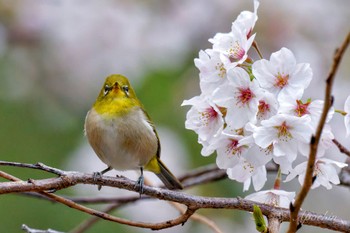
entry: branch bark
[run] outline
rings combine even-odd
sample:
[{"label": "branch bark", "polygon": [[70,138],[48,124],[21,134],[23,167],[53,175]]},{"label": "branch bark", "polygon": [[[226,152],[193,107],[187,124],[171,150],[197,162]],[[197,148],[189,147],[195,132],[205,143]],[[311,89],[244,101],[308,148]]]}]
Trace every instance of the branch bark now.
[{"label": "branch bark", "polygon": [[[106,213],[89,208],[78,204],[70,200],[54,194],[46,192],[50,189],[44,189],[42,190],[33,190],[36,192],[59,203],[63,204],[69,207],[89,214],[107,220],[127,225],[142,228],[148,228],[154,230],[158,230],[175,226],[180,224],[184,224],[188,219],[198,208],[193,207],[188,205],[187,210],[180,216],[178,218],[159,223],[149,223],[137,222],[128,220],[110,215]],[[15,182],[6,182],[3,184],[10,183],[16,183],[20,185],[24,182],[18,178],[4,172],[0,171],[0,176]],[[37,181],[31,180],[26,182],[35,186]],[[60,170],[63,175],[58,178],[61,178],[66,175],[67,172],[64,172]],[[78,184],[75,182],[70,183],[73,185]],[[2,189],[0,184],[0,195]],[[95,180],[94,176],[92,180]],[[50,178],[45,180],[51,180]],[[134,189],[136,186],[134,183]],[[71,174],[73,172],[68,172]],[[65,183],[62,187],[66,185]],[[57,190],[56,188],[53,189]]]},{"label": "branch bark", "polygon": [[338,148],[340,152],[348,156],[349,158],[350,156],[350,151],[337,140],[335,139],[332,140],[333,142]]},{"label": "branch bark", "polygon": [[[79,184],[101,185],[129,190],[136,193],[139,191],[135,187],[135,182],[123,177],[115,177],[103,176],[94,180],[93,174],[87,174],[76,172],[71,172],[61,171],[62,175],[58,177],[38,180],[20,181],[4,182],[0,183],[0,194],[27,192],[38,192],[56,201],[76,209],[107,220],[138,227],[144,227],[152,229],[161,229],[184,223],[196,210],[204,208],[219,209],[234,209],[252,212],[254,204],[260,206],[262,213],[266,216],[278,216],[281,221],[290,221],[290,214],[288,209],[274,207],[240,198],[228,198],[206,197],[192,195],[184,193],[178,191],[168,190],[156,187],[144,186],[144,195],[163,200],[175,202],[185,205],[187,209],[186,213],[173,220],[160,223],[149,223],[135,222],[115,217],[102,212],[85,207],[65,198],[56,195],[51,193],[45,193],[49,190],[58,190],[70,187]],[[333,218],[307,211],[300,211],[299,216],[304,220],[302,224],[320,227],[342,232],[347,232],[350,227],[350,222],[343,219]]]},{"label": "branch bark", "polygon": [[268,231],[269,229],[268,233],[279,233],[280,226],[281,222],[279,218],[274,216],[270,216],[269,218],[268,216]]},{"label": "branch bark", "polygon": [[325,98],[323,110],[315,135],[311,137],[310,148],[310,152],[308,160],[306,173],[302,187],[296,198],[294,204],[291,203],[290,208],[291,217],[289,226],[288,233],[293,233],[297,231],[297,227],[299,223],[298,218],[299,212],[304,201],[312,185],[314,173],[314,166],[315,164],[318,145],[321,137],[322,132],[329,110],[333,104],[332,89],[334,79],[342,57],[350,41],[350,33],[348,33],[345,39],[340,48],[335,51],[335,54],[333,59],[333,63],[326,81],[326,85]]}]

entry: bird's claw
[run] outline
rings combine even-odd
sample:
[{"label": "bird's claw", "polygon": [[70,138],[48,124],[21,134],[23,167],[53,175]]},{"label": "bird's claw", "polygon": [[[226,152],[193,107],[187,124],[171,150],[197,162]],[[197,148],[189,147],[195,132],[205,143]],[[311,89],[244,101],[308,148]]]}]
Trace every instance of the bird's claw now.
[{"label": "bird's claw", "polygon": [[141,175],[136,182],[135,187],[135,189],[139,191],[140,196],[141,198],[141,193],[142,195],[144,191],[143,187],[144,183],[144,179],[143,175]]},{"label": "bird's claw", "polygon": [[[93,181],[95,182],[98,180],[96,179],[101,179],[102,177],[102,173],[100,172],[94,172],[93,175]],[[102,185],[100,184],[98,184],[98,191],[100,191],[102,187]]]}]

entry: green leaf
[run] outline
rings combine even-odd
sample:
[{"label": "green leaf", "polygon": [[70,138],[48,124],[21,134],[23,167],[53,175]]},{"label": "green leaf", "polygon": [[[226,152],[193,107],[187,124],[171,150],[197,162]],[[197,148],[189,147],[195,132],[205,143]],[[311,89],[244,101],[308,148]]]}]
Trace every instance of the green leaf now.
[{"label": "green leaf", "polygon": [[265,220],[262,213],[260,207],[256,205],[254,205],[253,208],[253,213],[254,221],[256,226],[256,230],[259,232],[265,233],[268,232],[267,226],[266,225]]}]

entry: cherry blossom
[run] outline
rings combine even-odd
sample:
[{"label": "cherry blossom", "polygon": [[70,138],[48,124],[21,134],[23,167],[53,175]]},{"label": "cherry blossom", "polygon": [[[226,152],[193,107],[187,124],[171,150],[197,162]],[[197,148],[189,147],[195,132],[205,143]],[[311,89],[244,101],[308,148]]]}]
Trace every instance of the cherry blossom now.
[{"label": "cherry blossom", "polygon": [[279,114],[274,116],[267,120],[261,121],[261,126],[257,127],[253,135],[255,140],[255,143],[262,148],[267,148],[271,147],[274,156],[285,156],[290,163],[294,161],[297,155],[298,151],[298,142],[309,143],[311,136],[312,130],[309,124],[310,120],[309,116],[297,117],[284,114]]},{"label": "cherry blossom", "polygon": [[260,96],[262,96],[262,91],[258,84],[255,80],[251,81],[250,77],[244,69],[238,67],[230,70],[227,75],[228,81],[228,85],[221,86],[217,89],[213,95],[213,102],[220,106],[227,108],[227,113],[225,118],[227,124],[236,129],[241,128],[249,121],[255,122],[258,109],[258,107]]},{"label": "cherry blossom", "polygon": [[239,182],[244,183],[244,186],[243,191],[247,191],[252,183],[253,183],[254,190],[258,191],[259,190],[263,187],[267,180],[267,176],[266,167],[264,166],[256,167],[244,159],[241,159],[239,163],[232,167],[227,169],[227,174],[230,179],[235,180]]},{"label": "cherry blossom", "polygon": [[217,33],[213,38],[208,40],[213,44],[213,50],[220,52],[220,58],[225,66],[226,70],[231,69],[243,63],[248,57],[247,53],[251,46],[255,38],[255,34],[247,38],[246,31],[241,28],[237,27],[233,27],[230,33]]},{"label": "cherry blossom", "polygon": [[220,53],[211,49],[207,49],[207,50],[199,52],[199,58],[194,59],[195,65],[200,71],[199,75],[200,77],[200,85],[202,93],[206,93],[211,94],[218,86],[222,85],[227,82],[226,75],[226,70],[223,64],[220,59]]},{"label": "cherry blossom", "polygon": [[289,208],[290,203],[293,202],[295,196],[295,192],[289,192],[282,190],[272,189],[270,190],[266,190],[257,192],[246,196],[245,199],[254,201],[270,205],[277,207]]},{"label": "cherry blossom", "polygon": [[[254,62],[248,53],[255,39],[253,31],[257,18],[258,0],[254,0],[254,12],[243,11],[232,24],[230,33],[218,33],[210,40],[212,47],[199,52],[198,58],[194,59],[195,64],[199,71],[201,95],[185,101],[181,104],[193,106],[188,112],[185,124],[186,128],[193,130],[198,134],[198,141],[202,146],[201,154],[206,157],[216,152],[216,163],[220,169],[226,169],[227,174],[230,179],[243,183],[243,190],[247,191],[252,183],[255,190],[260,190],[264,185],[267,179],[266,172],[266,164],[272,161],[279,165],[279,172],[288,175],[287,180],[304,177],[306,163],[302,163],[293,168],[293,163],[299,155],[309,156],[311,134],[315,133],[323,110],[324,100],[302,99],[305,91],[314,75],[308,63],[297,63],[295,56],[289,49],[283,48],[271,54],[270,59],[259,59]],[[339,182],[335,167],[344,167],[343,163],[336,162],[325,158],[326,153],[333,145],[334,136],[330,124],[335,111],[332,107],[328,114],[321,136],[317,152],[317,160],[315,172],[316,180],[313,187],[322,186],[328,187]],[[274,189],[260,192],[252,197],[270,204],[287,207],[294,197],[294,193]],[[348,97],[343,112],[347,136],[350,136],[350,97]]]},{"label": "cherry blossom", "polygon": [[[224,122],[221,111],[218,108],[212,101],[202,94],[201,96],[196,96],[189,100],[185,100],[181,105],[192,105],[191,109],[188,111],[185,123],[185,127],[194,131],[198,134],[198,142],[204,146],[208,146],[211,144],[207,143],[210,140],[218,133],[222,130]],[[211,154],[210,151],[203,155]],[[204,153],[207,150],[203,150]]]},{"label": "cherry blossom", "polygon": [[[344,167],[349,166],[345,163],[339,162],[332,160],[324,158],[319,158],[315,163],[315,167],[313,175],[315,179],[311,188],[313,189],[317,187],[322,186],[326,187],[327,189],[331,189],[332,187],[331,183],[336,185],[340,183],[338,175],[335,167],[343,168]],[[287,177],[286,176],[285,182],[287,182],[291,180],[297,176],[300,184],[303,184],[305,176],[307,165],[307,161],[304,162],[296,166]]]},{"label": "cherry blossom", "polygon": [[226,169],[234,166],[238,163],[239,163],[242,156],[246,153],[249,148],[250,147],[246,144],[245,144],[240,141],[244,137],[241,135],[237,135],[229,134],[225,133],[225,129],[221,134],[218,135],[213,139],[211,147],[208,147],[217,151],[217,157],[216,162],[219,168]]},{"label": "cherry blossom", "polygon": [[247,11],[243,11],[239,14],[237,18],[232,24],[232,28],[237,27],[241,28],[242,30],[246,32],[247,38],[248,38],[252,35],[252,31],[258,18],[257,13],[257,12],[259,5],[259,1],[255,0],[254,1],[254,12]]},{"label": "cherry blossom", "polygon": [[262,96],[259,100],[257,116],[256,116],[258,123],[262,121],[262,120],[266,120],[275,115],[276,113],[277,115],[278,105],[279,107],[277,100],[274,95],[266,91],[264,91]]},{"label": "cherry blossom", "polygon": [[[323,128],[320,140],[317,151],[317,157],[319,158],[325,155],[326,151],[331,148],[334,144],[333,142],[334,136],[332,132],[331,126],[329,124],[325,124]],[[301,153],[303,155],[307,157],[309,156],[310,150],[310,145],[306,143],[300,143],[299,146],[299,150]]]},{"label": "cherry blossom", "polygon": [[[311,120],[311,125],[315,131],[320,119],[323,110],[324,102],[323,100],[317,100],[311,101],[311,99],[309,99],[303,102],[301,99],[301,97],[300,93],[298,93],[292,96],[285,96],[281,97],[279,103],[280,101],[279,113],[283,113],[292,115],[300,117],[306,115],[310,116]],[[329,112],[327,116],[326,122],[329,122],[332,118],[334,114],[334,108],[332,107]]]},{"label": "cherry blossom", "polygon": [[274,53],[270,56],[270,60],[263,59],[257,61],[253,64],[252,69],[254,75],[259,82],[262,87],[274,94],[278,95],[278,99],[285,96],[292,96],[298,93],[302,94],[305,88],[307,88],[312,78],[312,71],[309,64],[301,63],[297,64],[295,58],[293,54],[290,50],[286,48],[282,48],[282,49]]}]

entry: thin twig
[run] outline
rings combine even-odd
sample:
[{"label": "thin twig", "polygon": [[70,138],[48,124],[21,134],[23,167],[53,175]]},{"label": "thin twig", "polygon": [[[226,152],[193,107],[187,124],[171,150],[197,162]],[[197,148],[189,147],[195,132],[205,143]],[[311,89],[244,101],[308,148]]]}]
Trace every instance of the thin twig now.
[{"label": "thin twig", "polygon": [[59,169],[48,166],[42,163],[31,164],[25,163],[14,162],[6,161],[0,161],[0,165],[5,166],[9,166],[25,168],[42,170],[47,172],[55,174],[60,176],[63,175],[64,175],[64,171],[63,171]]},{"label": "thin twig", "polygon": [[331,68],[328,76],[326,82],[327,83],[326,88],[325,98],[323,110],[315,135],[311,137],[310,148],[310,152],[308,160],[306,173],[302,187],[298,194],[294,203],[290,205],[290,209],[291,217],[289,226],[288,233],[293,233],[297,231],[298,221],[298,215],[301,207],[312,185],[313,176],[315,161],[316,159],[317,149],[321,136],[324,124],[325,124],[328,112],[333,103],[332,91],[332,87],[334,79],[342,57],[349,43],[350,39],[350,32],[346,37],[340,48],[336,50],[333,60],[333,64]]},{"label": "thin twig", "polygon": [[[213,232],[218,233],[223,233],[219,227],[215,223],[215,222],[209,219],[204,216],[197,213],[195,213],[189,218],[192,220],[200,222],[207,226],[213,230]],[[185,210],[181,204],[173,202],[169,202],[170,204],[176,208],[179,212],[183,214],[185,211]]]},{"label": "thin twig", "polygon": [[340,152],[350,157],[350,151],[338,141],[335,139],[332,140],[333,142],[338,148]]},{"label": "thin twig", "polygon": [[22,226],[22,230],[26,231],[28,233],[63,233],[65,232],[61,232],[54,230],[50,229],[46,230],[40,230],[31,228],[24,224]]},{"label": "thin twig", "polygon": [[[90,228],[96,223],[100,220],[102,219],[96,216],[91,216],[91,217],[84,221],[72,230],[68,232],[73,233],[82,233],[86,231],[86,230]],[[111,212],[117,208],[121,206],[121,203],[114,203],[107,206],[107,207],[102,210],[102,212],[106,213],[110,213]]]},{"label": "thin twig", "polygon": [[195,178],[201,175],[210,173],[211,172],[216,172],[220,170],[217,166],[216,164],[209,164],[195,169],[188,172],[179,177],[179,180],[183,182],[184,181],[193,178]]},{"label": "thin twig", "polygon": [[[188,219],[188,218],[198,209],[194,207],[188,206],[184,214],[183,214],[177,218],[163,222],[157,223],[151,223],[137,222],[128,220],[110,215],[106,213],[89,208],[78,204],[70,200],[54,194],[47,192],[43,190],[35,190],[35,192],[39,192],[40,194],[52,199],[60,203],[72,208],[89,214],[107,220],[127,225],[142,228],[148,228],[154,230],[158,230],[175,226],[180,224],[184,224]],[[11,175],[4,172],[0,171],[0,175],[3,177],[13,181],[16,183],[23,183],[23,181],[14,176]],[[30,180],[29,184],[37,185],[37,181]],[[72,173],[64,173],[67,174],[74,174]]]}]

